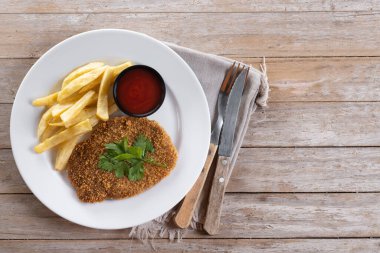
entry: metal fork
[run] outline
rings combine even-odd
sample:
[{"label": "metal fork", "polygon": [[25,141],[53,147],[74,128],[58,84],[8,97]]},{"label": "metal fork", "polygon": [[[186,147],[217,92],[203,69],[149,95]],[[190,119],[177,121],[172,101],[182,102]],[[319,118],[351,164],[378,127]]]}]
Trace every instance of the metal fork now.
[{"label": "metal fork", "polygon": [[236,69],[234,67],[236,63],[235,61],[232,66],[230,68],[220,88],[217,101],[217,119],[214,125],[213,129],[211,133],[211,143],[218,145],[221,131],[223,125],[226,106],[227,104],[227,99],[230,91],[234,82],[239,71],[240,63],[238,65]]},{"label": "metal fork", "polygon": [[208,154],[205,164],[201,173],[195,184],[185,197],[174,219],[174,221],[178,227],[185,228],[189,226],[192,217],[208,174],[210,168],[218,148],[220,135],[223,124],[224,116],[225,114],[228,96],[230,92],[238,73],[242,70],[243,66],[240,69],[240,62],[235,68],[236,62],[234,62],[228,71],[220,88],[217,101],[217,117],[212,130],[211,135],[210,144]]}]

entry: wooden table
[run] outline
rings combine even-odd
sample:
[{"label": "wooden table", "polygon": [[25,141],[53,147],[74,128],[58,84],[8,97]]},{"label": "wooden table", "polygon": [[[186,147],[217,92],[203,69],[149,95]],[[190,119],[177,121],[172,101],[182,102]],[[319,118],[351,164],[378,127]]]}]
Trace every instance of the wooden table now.
[{"label": "wooden table", "polygon": [[121,3],[114,1],[67,0],[47,1],[0,0],[0,104],[0,252],[96,252],[151,252],[150,246],[128,238],[128,230],[106,231],[85,228],[71,223],[57,216],[40,203],[30,192],[20,177],[12,156],[9,137],[9,120],[13,99],[23,77],[38,57],[55,44],[72,35],[88,30],[102,28],[123,28],[143,32],[160,39],[203,51],[238,59],[257,66],[262,56],[266,56],[271,86],[270,105],[253,116],[234,172],[226,194],[220,234],[212,237],[189,232],[180,244],[169,243],[167,239],[154,240],[155,249],[172,252],[380,252],[380,5],[380,1],[333,1],[303,0],[297,1],[281,0],[235,1],[231,0],[153,1],[144,0]]}]

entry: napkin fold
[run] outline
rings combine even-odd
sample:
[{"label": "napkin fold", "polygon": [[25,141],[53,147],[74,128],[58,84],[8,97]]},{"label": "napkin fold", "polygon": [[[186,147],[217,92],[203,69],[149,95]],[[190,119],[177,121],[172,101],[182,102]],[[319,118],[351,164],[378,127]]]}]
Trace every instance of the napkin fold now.
[{"label": "napkin fold", "polygon": [[[218,56],[197,51],[169,43],[165,43],[171,48],[187,62],[198,78],[201,84],[207,99],[212,123],[214,122],[219,89],[227,71],[232,64],[233,60]],[[232,157],[227,180],[228,181],[238,156],[239,150],[244,138],[249,122],[251,115],[258,106],[266,106],[269,90],[268,79],[266,74],[265,57],[261,65],[261,71],[251,67],[248,76],[247,83],[243,92],[234,138]],[[176,212],[177,207],[175,207],[163,215],[147,223],[132,228],[129,235],[132,238],[137,238],[143,241],[151,238],[168,236],[170,240],[177,238],[179,241],[188,229],[179,229],[173,224],[172,219]],[[202,191],[200,199],[197,206],[189,229],[196,230],[201,232],[205,216],[210,188],[212,180],[214,168],[210,168],[209,176]]]}]

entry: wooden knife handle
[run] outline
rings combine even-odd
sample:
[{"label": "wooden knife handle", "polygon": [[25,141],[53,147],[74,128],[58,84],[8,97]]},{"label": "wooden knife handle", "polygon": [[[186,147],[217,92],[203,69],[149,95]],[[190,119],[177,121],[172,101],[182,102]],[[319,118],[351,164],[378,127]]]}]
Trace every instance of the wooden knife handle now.
[{"label": "wooden knife handle", "polygon": [[184,199],[174,219],[174,221],[178,227],[183,228],[187,228],[190,223],[196,206],[198,201],[205,182],[210,168],[217,150],[218,146],[214,144],[210,143],[209,149],[206,161],[202,171],[199,177],[196,182],[191,189],[187,194]]},{"label": "wooden knife handle", "polygon": [[227,183],[228,169],[231,161],[229,157],[219,156],[216,169],[211,188],[205,222],[203,228],[208,234],[213,235],[217,233],[219,229],[221,210],[225,191]]}]

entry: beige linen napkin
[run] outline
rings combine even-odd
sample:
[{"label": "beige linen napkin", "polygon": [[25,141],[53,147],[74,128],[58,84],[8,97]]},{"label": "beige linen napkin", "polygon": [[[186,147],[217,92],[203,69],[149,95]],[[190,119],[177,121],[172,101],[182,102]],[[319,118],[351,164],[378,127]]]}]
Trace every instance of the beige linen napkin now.
[{"label": "beige linen napkin", "polygon": [[[167,43],[167,45],[180,55],[188,64],[192,69],[198,78],[206,95],[211,117],[211,122],[213,123],[218,94],[220,86],[228,69],[232,65],[232,60],[218,56],[199,52],[194,50]],[[251,113],[254,112],[257,106],[265,106],[268,97],[269,87],[266,72],[265,61],[261,66],[261,71],[251,67],[247,83],[244,90],[239,111],[234,140],[234,145],[231,164],[229,170],[229,175],[226,180],[228,181],[239,153],[239,149],[241,145],[249,123]],[[146,240],[150,238],[168,236],[171,240],[175,238],[181,239],[186,230],[176,228],[171,219],[174,215],[177,207],[175,207],[163,215],[147,223],[131,228],[130,237],[142,240]],[[210,174],[202,191],[200,200],[194,214],[193,221],[190,229],[201,231],[207,205],[213,171],[211,167]]]}]

